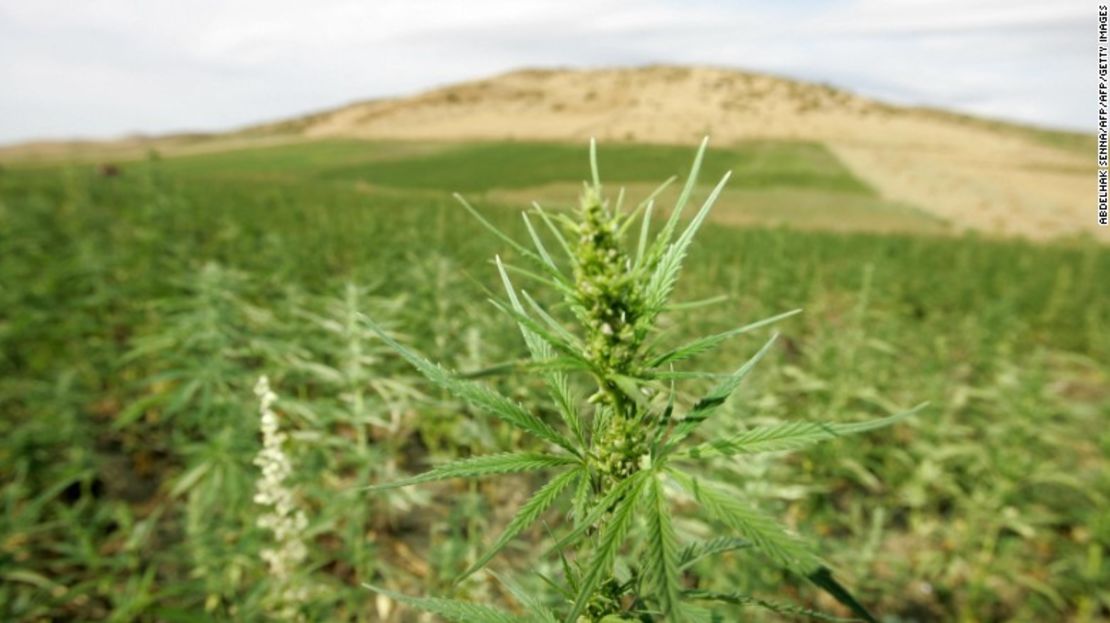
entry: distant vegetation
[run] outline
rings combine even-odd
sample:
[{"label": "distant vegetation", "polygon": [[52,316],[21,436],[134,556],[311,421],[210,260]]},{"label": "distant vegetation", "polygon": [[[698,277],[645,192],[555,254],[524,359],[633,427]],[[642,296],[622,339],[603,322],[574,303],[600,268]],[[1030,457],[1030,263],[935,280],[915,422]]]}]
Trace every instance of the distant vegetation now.
[{"label": "distant vegetation", "polygon": [[[276,180],[345,180],[413,190],[482,191],[500,188],[525,188],[553,182],[581,182],[581,146],[568,144],[523,142],[449,143],[392,142],[348,140],[323,140],[234,150],[173,158],[159,164],[162,170],[181,174],[228,177],[257,174]],[[798,187],[871,194],[870,189],[857,179],[820,144],[777,141],[750,141],[725,149],[712,149],[704,163],[706,175],[718,177],[730,169],[736,174],[735,186],[751,188]],[[689,158],[688,147],[615,144],[602,147],[602,156],[613,163],[608,172],[616,182],[650,182],[685,173]]]},{"label": "distant vegetation", "polygon": [[[536,198],[563,208],[573,204],[581,187],[581,147],[567,144],[523,142],[499,143],[372,142],[353,140],[324,140],[228,150],[125,164],[131,174],[144,174],[151,166],[185,183],[231,182],[233,190],[247,180],[281,187],[309,184],[332,191],[429,197],[429,193],[447,197],[453,192],[482,193],[495,202],[527,205]],[[937,233],[948,231],[944,222],[915,208],[883,199],[842,165],[822,144],[775,141],[750,141],[727,148],[710,150],[705,163],[706,175],[718,177],[728,170],[735,172],[731,187],[725,191],[712,218],[725,223],[770,224],[790,223],[799,228]],[[630,200],[644,199],[659,179],[683,175],[690,150],[678,146],[603,145],[601,155],[613,164],[606,170],[614,186],[626,186]],[[661,209],[674,202],[677,184],[661,197]],[[698,193],[709,192],[703,185]]]},{"label": "distant vegetation", "polygon": [[[261,439],[254,383],[267,374],[295,469],[289,483],[307,513],[307,558],[296,574],[308,620],[412,621],[414,613],[361,587],[363,582],[409,594],[440,595],[517,610],[521,601],[494,578],[479,574],[456,587],[452,581],[482,555],[544,475],[445,483],[371,496],[357,487],[418,473],[445,461],[532,444],[421,379],[377,338],[363,317],[371,317],[404,345],[473,376],[550,418],[558,418],[540,388],[502,364],[526,357],[526,346],[484,300],[504,288],[489,258],[505,251],[446,192],[463,189],[498,227],[526,240],[517,193],[558,192],[589,177],[582,148],[518,143],[458,145],[342,141],[122,163],[119,176],[103,177],[91,166],[5,166],[0,177],[0,616],[6,620],[260,620],[278,590],[260,551],[273,546],[253,499]],[[1110,302],[1103,277],[1110,272],[1110,249],[1091,242],[1050,245],[949,236],[828,232],[708,224],[693,249],[676,295],[681,302],[728,294],[723,302],[661,318],[674,344],[798,307],[806,312],[777,324],[782,336],[706,433],[800,420],[846,422],[878,417],[929,399],[932,409],[879,435],[847,438],[783,457],[713,462],[707,473],[815,541],[859,599],[889,621],[977,620],[1092,621],[1110,617],[1107,504],[1110,396]],[[706,175],[735,169],[736,201],[724,195],[721,222],[746,208],[740,198],[777,205],[805,196],[814,219],[824,203],[897,216],[902,232],[935,231],[936,221],[881,201],[821,148],[795,143],[757,143],[709,153]],[[717,591],[788,597],[812,609],[847,614],[831,599],[743,549],[686,571]],[[566,519],[550,512],[491,565],[544,605],[562,598],[537,576],[561,577],[562,569],[539,555]],[[661,147],[601,147],[608,189],[682,173],[693,150]],[[697,368],[729,373],[767,340],[765,331],[696,358]],[[717,526],[693,518],[674,523],[682,538],[705,538]],[[687,406],[706,389],[695,381],[678,398]]]}]

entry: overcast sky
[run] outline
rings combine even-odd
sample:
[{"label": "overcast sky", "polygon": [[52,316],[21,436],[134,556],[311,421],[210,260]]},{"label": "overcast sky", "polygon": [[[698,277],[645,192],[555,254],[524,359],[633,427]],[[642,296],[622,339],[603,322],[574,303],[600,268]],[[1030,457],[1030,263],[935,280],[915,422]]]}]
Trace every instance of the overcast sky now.
[{"label": "overcast sky", "polygon": [[360,99],[401,94],[526,66],[603,66],[657,63],[700,63],[749,69],[829,83],[893,102],[931,105],[1051,126],[1086,130],[1094,127],[1096,4],[1077,0],[752,0],[594,0],[572,4],[567,0],[314,0],[0,0],[0,143],[43,137],[108,137],[134,132],[223,129],[325,108]]}]

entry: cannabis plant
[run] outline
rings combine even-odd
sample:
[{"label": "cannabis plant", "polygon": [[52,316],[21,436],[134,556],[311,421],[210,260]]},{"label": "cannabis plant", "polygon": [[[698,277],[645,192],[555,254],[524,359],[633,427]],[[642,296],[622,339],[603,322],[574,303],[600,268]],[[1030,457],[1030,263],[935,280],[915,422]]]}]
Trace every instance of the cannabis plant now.
[{"label": "cannabis plant", "polygon": [[[551,470],[552,478],[526,501],[495,543],[461,577],[474,573],[569,492],[570,530],[558,537],[552,551],[563,562],[566,601],[558,613],[522,594],[525,619],[480,604],[389,594],[398,600],[461,622],[551,621],[581,622],[718,620],[712,608],[754,604],[795,613],[807,611],[742,594],[712,592],[685,584],[683,570],[704,556],[748,547],[762,553],[769,561],[817,584],[864,619],[872,618],[834,578],[812,547],[799,537],[694,469],[705,459],[797,450],[824,440],[888,426],[914,411],[857,424],[798,421],[746,429],[736,434],[697,441],[698,426],[714,415],[775,343],[775,336],[732,373],[718,374],[679,370],[680,365],[731,338],[786,318],[795,310],[672,348],[661,347],[658,328],[695,235],[730,177],[726,173],[688,224],[682,226],[684,209],[692,197],[707,142],[703,142],[673,209],[653,237],[653,203],[670,179],[634,210],[622,210],[623,192],[613,205],[603,198],[594,144],[590,151],[592,182],[585,185],[574,217],[547,212],[538,205],[523,217],[532,247],[520,244],[492,226],[460,196],[463,206],[531,265],[518,266],[495,260],[507,297],[492,303],[517,323],[532,358],[525,367],[542,378],[561,421],[550,421],[473,379],[449,372],[380,332],[381,337],[430,380],[479,409],[537,438],[542,449],[500,453],[457,460],[404,480],[378,485],[374,488],[400,487],[450,478]],[[682,490],[729,532],[706,542],[679,543],[668,490]],[[572,330],[510,279],[510,273],[522,275],[559,293],[577,328]],[[676,381],[711,380],[712,388],[686,409],[676,397]],[[573,391],[572,374],[587,378],[591,391],[583,401]],[[617,565],[620,553],[631,547],[635,564]],[[624,244],[630,233],[638,233],[634,246]],[[548,247],[562,251],[559,261]]]},{"label": "cannabis plant", "polygon": [[405,301],[399,297],[385,298],[377,295],[374,287],[346,281],[335,295],[306,296],[292,307],[298,321],[288,338],[304,346],[280,363],[286,373],[285,384],[295,396],[281,398],[282,411],[302,425],[295,438],[301,457],[297,471],[299,480],[316,484],[305,491],[314,508],[313,527],[319,541],[332,545],[322,550],[331,564],[341,564],[359,575],[370,573],[376,563],[368,534],[383,527],[395,517],[412,513],[425,491],[401,489],[379,497],[369,507],[359,489],[379,480],[397,477],[396,459],[410,434],[412,405],[424,399],[414,388],[408,366],[365,325],[366,315],[375,315],[379,324],[391,329]]},{"label": "cannabis plant", "polygon": [[250,503],[253,475],[250,460],[255,450],[256,426],[242,415],[249,408],[243,398],[254,374],[250,367],[259,355],[285,348],[269,337],[274,315],[247,299],[253,283],[247,274],[210,262],[180,281],[169,293],[151,304],[153,325],[133,342],[134,346],[123,361],[150,370],[142,381],[148,394],[134,402],[119,414],[114,425],[151,440],[167,438],[166,449],[180,455],[184,470],[170,488],[171,497],[185,499],[183,526],[196,579],[204,585],[206,611],[237,608],[247,572],[255,563],[226,544],[243,541],[255,511]]}]

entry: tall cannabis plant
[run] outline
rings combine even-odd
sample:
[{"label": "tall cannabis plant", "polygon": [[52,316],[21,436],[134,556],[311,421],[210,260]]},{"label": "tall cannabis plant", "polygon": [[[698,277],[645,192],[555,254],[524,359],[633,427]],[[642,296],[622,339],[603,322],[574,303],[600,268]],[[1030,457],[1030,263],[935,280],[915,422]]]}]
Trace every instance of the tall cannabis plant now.
[{"label": "tall cannabis plant", "polygon": [[[713,604],[751,604],[797,612],[802,609],[759,600],[749,595],[712,593],[683,584],[683,570],[702,556],[742,548],[754,548],[772,562],[816,583],[864,619],[872,618],[834,579],[810,545],[692,468],[702,459],[801,449],[819,441],[887,426],[914,411],[862,423],[820,423],[803,421],[753,428],[730,436],[694,441],[699,424],[712,417],[774,344],[775,336],[737,370],[724,375],[677,370],[679,365],[735,336],[783,319],[798,309],[670,349],[657,346],[658,321],[668,305],[689,247],[730,176],[724,175],[692,219],[681,228],[683,211],[692,196],[707,143],[703,142],[673,210],[652,237],[653,201],[670,180],[638,207],[627,212],[603,199],[594,143],[590,147],[592,184],[586,184],[575,216],[548,213],[538,206],[522,216],[533,247],[526,247],[497,230],[460,197],[462,204],[531,266],[511,266],[496,260],[507,298],[493,303],[517,323],[532,357],[528,369],[541,376],[562,421],[550,421],[482,384],[453,374],[392,340],[383,330],[380,336],[429,379],[483,411],[538,438],[545,449],[478,456],[446,464],[418,476],[373,487],[398,487],[450,478],[549,470],[555,474],[525,503],[493,545],[462,576],[475,572],[570,491],[570,531],[558,538],[553,550],[564,562],[567,606],[558,615],[523,595],[530,614],[524,619],[485,606],[450,600],[391,595],[397,599],[454,620],[471,622],[527,620],[580,622],[713,620]],[[704,542],[678,543],[667,486],[679,486],[732,533]],[[510,280],[513,272],[558,291],[577,325],[573,331]],[[687,409],[677,406],[674,382],[689,379],[714,379],[716,386]],[[626,544],[639,549],[630,573],[617,573],[615,562]],[[586,376],[593,391],[582,401],[572,391],[571,375]],[[635,245],[625,245],[625,237],[639,229]],[[551,244],[565,256],[557,261],[547,244]],[[540,236],[541,226],[549,233],[548,243]]]}]

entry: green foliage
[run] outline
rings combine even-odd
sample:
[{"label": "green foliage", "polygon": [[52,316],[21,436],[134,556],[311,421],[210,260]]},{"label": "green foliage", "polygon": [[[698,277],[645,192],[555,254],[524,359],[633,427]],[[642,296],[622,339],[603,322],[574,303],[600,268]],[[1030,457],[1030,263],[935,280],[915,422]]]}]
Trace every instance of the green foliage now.
[{"label": "green foliage", "polygon": [[455,621],[459,623],[522,623],[522,619],[490,607],[462,601],[434,598],[417,598],[381,589],[370,585],[365,585],[370,589],[378,592],[400,602],[425,611],[437,614],[451,621]]},{"label": "green foliage", "polygon": [[726,456],[795,450],[832,438],[864,432],[884,427],[906,418],[921,410],[923,405],[886,418],[853,424],[802,422],[794,422],[754,428],[733,436],[709,441],[683,451],[681,455],[696,459],[713,456]]},{"label": "green foliage", "polygon": [[469,403],[511,424],[540,438],[564,447],[570,447],[570,442],[555,431],[552,427],[517,403],[477,383],[464,380],[452,375],[441,367],[428,361],[419,355],[404,347],[375,325],[370,324],[379,334],[382,340],[394,348],[431,381]]},{"label": "green foliage", "polygon": [[668,473],[681,484],[710,515],[735,532],[742,535],[764,554],[777,564],[803,574],[811,573],[818,568],[819,561],[808,544],[784,529],[773,519],[753,508],[719,485],[700,482],[695,478],[679,470],[672,470]]},{"label": "green foliage", "polygon": [[662,613],[671,615],[674,620],[682,620],[680,598],[679,556],[677,538],[661,482],[658,477],[652,477],[647,487],[647,494],[645,499],[647,526],[644,539],[646,555],[645,576],[649,593],[658,599]]},{"label": "green foliage", "polygon": [[566,471],[552,479],[532,496],[520,509],[510,522],[496,542],[464,573],[460,580],[482,568],[515,537],[532,524],[551,506],[565,489],[575,480],[588,478],[588,475],[583,468]]},{"label": "green foliage", "polygon": [[[257,554],[270,543],[253,525],[257,417],[250,387],[263,372],[274,381],[299,495],[310,518],[304,576],[319,588],[303,606],[308,620],[398,622],[411,615],[399,601],[366,591],[363,581],[408,594],[446,595],[544,621],[565,613],[609,511],[646,472],[642,470],[599,495],[599,470],[566,467],[365,493],[364,488],[465,458],[503,451],[568,454],[425,381],[363,321],[368,316],[399,344],[517,403],[579,446],[603,428],[588,367],[562,353],[534,355],[480,294],[506,291],[499,272],[485,263],[500,253],[507,274],[529,291],[499,303],[565,344],[575,313],[551,272],[483,228],[444,192],[419,186],[420,159],[460,145],[346,142],[309,143],[121,164],[122,176],[102,179],[90,166],[7,166],[0,177],[0,620],[257,620],[267,578]],[[1044,244],[966,236],[884,235],[720,226],[738,216],[805,227],[856,220],[870,227],[893,213],[888,202],[852,212],[865,191],[832,190],[851,175],[830,154],[789,143],[710,149],[705,172],[736,171],[688,253],[674,297],[700,305],[670,302],[643,346],[643,369],[611,379],[627,400],[673,424],[653,445],[674,441],[674,428],[727,374],[753,355],[768,337],[766,324],[673,360],[651,360],[783,310],[806,309],[774,324],[781,333],[758,365],[667,460],[693,477],[810,536],[858,601],[890,620],[1099,621],[1110,606],[1105,415],[1110,412],[1110,303],[1102,276],[1110,272],[1110,250],[1086,240]],[[678,541],[685,613],[691,621],[776,621],[809,615],[763,609],[756,600],[847,616],[820,570],[804,577],[782,570],[663,474],[658,474]],[[567,203],[589,171],[579,148],[564,148],[567,164],[550,187],[527,186],[513,197],[494,188],[503,178],[533,185],[524,157],[490,168],[470,156],[451,165],[487,190],[467,193],[488,223],[543,260],[530,228],[552,262],[568,275]],[[683,184],[674,184],[640,206],[655,186],[634,181],[682,173],[688,149],[634,146],[602,149],[606,182],[627,184],[620,234],[634,266],[649,256]],[[692,447],[781,426],[857,423],[886,417],[927,396],[935,407],[882,433],[843,437],[783,453],[683,458]],[[663,606],[627,597],[654,592],[646,574],[648,510],[645,493],[598,603],[659,618]],[[520,591],[478,572],[456,585],[546,484],[565,473],[573,482],[488,564],[512,574]],[[407,159],[412,176],[394,186],[360,183],[362,173],[389,159]],[[532,196],[553,200],[523,221],[514,206]],[[196,573],[200,550],[209,551],[216,575]],[[694,185],[688,201],[699,208],[711,187]],[[925,218],[908,212],[902,222],[921,233]],[[627,390],[632,383],[650,386],[652,397]],[[218,332],[197,329],[208,312]],[[555,392],[545,379],[565,379]]]},{"label": "green foliage", "polygon": [[[470,192],[509,187],[524,188],[552,182],[579,179],[582,168],[581,150],[576,146],[555,144],[495,143],[458,146],[431,154],[418,154],[387,161],[340,166],[325,173],[329,177],[355,179],[386,186],[420,189],[440,189],[453,192]],[[848,173],[823,146],[804,143],[791,144],[753,141],[737,148],[711,152],[705,162],[706,171],[710,176],[719,177],[730,168],[747,177],[740,184],[744,186],[809,186],[829,190],[870,191]],[[682,172],[688,155],[682,147],[659,146],[649,147],[615,144],[606,147],[606,162],[613,165],[607,172],[608,179],[630,182],[659,180]],[[505,175],[506,170],[519,173],[510,177]]]},{"label": "green foliage", "polygon": [[717,537],[707,541],[692,542],[686,545],[679,554],[677,563],[681,570],[689,567],[706,557],[748,548],[752,546],[751,542],[745,539],[733,537]]},{"label": "green foliage", "polygon": [[477,477],[489,475],[531,471],[571,464],[575,462],[573,458],[555,455],[532,453],[503,453],[492,455],[469,458],[453,462],[412,478],[375,485],[369,489],[392,488],[457,477]]},{"label": "green foliage", "polygon": [[[565,577],[575,593],[565,621],[601,621],[615,616],[685,620],[679,565],[679,545],[660,479],[664,473],[678,481],[712,516],[781,566],[806,577],[822,567],[810,547],[734,495],[668,465],[673,458],[689,459],[798,448],[828,438],[862,432],[889,425],[906,415],[853,425],[802,422],[761,429],[724,439],[715,439],[680,453],[675,448],[734,393],[740,382],[767,353],[775,338],[681,417],[674,417],[674,387],[664,406],[653,399],[668,393],[653,368],[695,356],[735,335],[771,322],[763,321],[656,354],[646,345],[668,304],[692,242],[730,176],[725,174],[680,234],[677,225],[693,190],[707,148],[704,141],[676,206],[653,242],[647,242],[652,199],[646,203],[635,261],[623,245],[622,236],[641,210],[623,214],[619,204],[611,208],[603,198],[595,148],[591,145],[592,186],[585,186],[576,219],[558,216],[563,232],[555,237],[566,253],[569,270],[560,269],[526,216],[524,221],[535,250],[528,249],[497,229],[460,198],[465,208],[524,258],[533,261],[539,274],[520,271],[556,288],[579,324],[577,337],[523,292],[519,297],[500,258],[495,259],[510,305],[494,304],[516,321],[535,365],[555,364],[556,354],[576,365],[556,367],[542,377],[569,430],[566,436],[509,399],[476,382],[461,379],[402,346],[382,332],[380,336],[432,382],[518,428],[562,448],[567,456],[508,453],[459,461],[393,484],[399,486],[443,479],[538,469],[578,461],[581,467],[559,476],[527,503],[501,539],[467,571],[467,576],[485,563],[547,508],[576,475],[583,482],[575,501],[577,524],[572,532],[579,571]],[[645,546],[644,585],[623,583],[613,566],[641,515],[647,526],[638,536]],[[565,370],[586,372],[594,384],[590,425],[581,424],[585,409],[571,402]],[[859,605],[838,584],[834,597]],[[537,210],[537,217],[551,224],[548,214]],[[591,532],[596,536],[584,542],[579,538]],[[530,310],[521,305],[521,295],[529,302]]]}]

